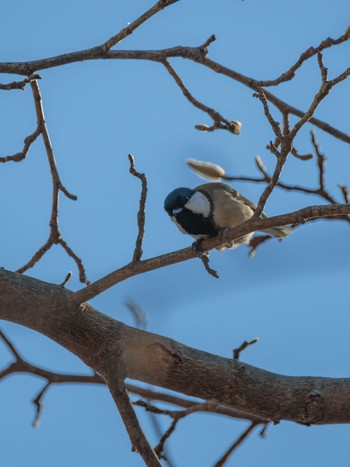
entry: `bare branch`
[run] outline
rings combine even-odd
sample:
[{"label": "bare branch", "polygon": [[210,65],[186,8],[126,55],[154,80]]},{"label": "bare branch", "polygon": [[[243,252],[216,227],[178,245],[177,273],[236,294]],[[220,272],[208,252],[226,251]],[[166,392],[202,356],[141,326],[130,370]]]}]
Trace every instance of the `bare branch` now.
[{"label": "bare branch", "polygon": [[[212,401],[217,404],[221,404],[271,420],[289,420],[307,424],[346,423],[350,418],[350,378],[290,377],[269,372],[241,362],[200,351],[168,338],[127,326],[99,312],[87,304],[79,307],[68,301],[68,296],[73,293],[62,288],[27,276],[0,270],[1,295],[0,300],[0,318],[33,328],[68,349],[105,378],[110,374],[115,376],[118,372],[120,378],[119,364],[124,368],[126,377]],[[12,292],[16,288],[17,296]]]},{"label": "bare branch", "polygon": [[[294,126],[290,133],[290,136],[293,140],[297,134],[305,123],[308,122],[312,123],[312,117],[316,109],[323,99],[328,95],[330,91],[335,85],[344,80],[350,76],[350,67],[346,70],[337,77],[330,81],[327,80],[328,74],[327,68],[323,65],[322,54],[318,52],[318,62],[321,74],[322,82],[321,86],[319,90],[316,94],[309,108],[296,124]],[[335,136],[332,132],[333,136]]]},{"label": "bare branch", "polygon": [[[15,362],[11,363],[4,371],[0,373],[0,380],[12,374],[23,373],[29,374],[40,377],[46,380],[51,386],[55,384],[97,384],[104,385],[105,381],[97,374],[89,375],[81,375],[58,373],[47,370],[32,364],[22,359],[15,347],[2,331],[0,331],[0,336],[8,347],[15,358]],[[197,407],[199,403],[202,411],[233,418],[260,422],[264,422],[263,418],[220,404],[207,402],[203,403],[171,394],[160,392],[153,389],[140,387],[132,384],[126,384],[125,386],[128,391],[138,395],[148,400],[158,401],[184,408],[189,409]]]},{"label": "bare branch", "polygon": [[6,84],[0,84],[0,90],[13,90],[17,89],[24,90],[25,86],[29,83],[31,79],[40,79],[40,77],[39,75],[35,75],[20,81],[14,81],[10,83]]},{"label": "bare branch", "polygon": [[259,340],[258,338],[254,338],[254,339],[248,342],[249,341],[243,341],[243,342],[240,346],[240,347],[234,349],[233,352],[233,359],[235,360],[239,360],[241,352],[247,348],[248,347],[258,342]]},{"label": "bare branch", "polygon": [[60,285],[63,287],[65,287],[65,286],[71,278],[72,277],[72,273],[73,272],[69,271],[66,276],[64,280]]},{"label": "bare branch", "polygon": [[0,337],[6,345],[9,350],[17,362],[22,362],[23,360],[23,359],[18,352],[14,345],[0,329]]},{"label": "bare branch", "polygon": [[147,179],[144,173],[140,173],[136,171],[135,166],[135,161],[133,156],[129,153],[130,173],[141,180],[142,188],[140,197],[139,208],[137,216],[138,232],[135,248],[133,256],[133,261],[135,262],[140,260],[143,254],[142,245],[144,235],[145,227],[145,210],[147,194]]},{"label": "bare branch", "polygon": [[210,267],[209,262],[209,256],[208,252],[202,250],[201,243],[202,245],[202,241],[203,240],[199,239],[192,244],[192,250],[195,256],[199,258],[202,262],[205,269],[209,274],[215,278],[219,278],[218,272]]},{"label": "bare branch", "polygon": [[12,155],[0,157],[0,163],[5,163],[11,161],[15,162],[19,162],[23,160],[26,157],[29,150],[32,144],[37,138],[41,133],[41,130],[38,126],[35,131],[24,139],[24,145],[22,151]]},{"label": "bare branch", "polygon": [[107,40],[101,47],[102,52],[106,53],[111,48],[133,33],[136,29],[146,21],[163,9],[177,2],[179,0],[159,0],[155,5],[148,10],[137,19],[119,32],[119,33]]},{"label": "bare branch", "polygon": [[313,131],[311,131],[311,140],[316,152],[319,171],[319,189],[320,191],[324,191],[325,182],[324,178],[325,174],[325,157],[320,151],[318,143],[317,143],[315,135]]},{"label": "bare branch", "polygon": [[[93,298],[116,284],[136,275],[188,260],[196,257],[192,247],[191,247],[162,255],[138,262],[133,262],[121,268],[116,270],[92,283],[88,286],[79,290],[70,296],[69,300],[77,304],[81,304]],[[350,205],[344,204],[338,204],[334,205],[323,205],[307,207],[297,211],[263,219],[257,218],[252,218],[244,223],[230,230],[230,232],[227,236],[227,241],[233,241],[251,232],[291,224],[303,224],[312,220],[333,216],[345,215],[350,214]],[[218,235],[201,243],[203,250],[208,251],[219,246],[223,243],[222,236]]]},{"label": "bare branch", "polygon": [[156,467],[161,467],[158,457],[155,452],[148,443],[147,439],[142,430],[135,413],[125,388],[124,382],[115,374],[113,373],[105,376],[106,382],[117,407],[123,420],[131,441],[133,450],[139,452],[147,466]]},{"label": "bare branch", "polygon": [[313,57],[322,51],[333,46],[338,45],[348,40],[349,38],[347,33],[346,33],[336,39],[333,39],[329,37],[321,42],[317,47],[311,47],[301,54],[301,55],[297,61],[292,67],[277,78],[273,80],[257,81],[257,85],[263,87],[275,86],[282,83],[290,80],[294,78],[296,71],[301,67],[304,62]]},{"label": "bare branch", "polygon": [[230,447],[222,457],[215,463],[215,467],[222,467],[229,458],[233,451],[238,448],[254,429],[256,428],[257,424],[253,422],[248,426],[248,427],[238,438]]},{"label": "bare branch", "polygon": [[[338,204],[335,198],[329,194],[325,187],[325,183],[324,179],[325,173],[325,163],[326,157],[321,154],[314,135],[312,133],[313,144],[316,143],[317,147],[315,148],[317,156],[317,163],[319,183],[319,188],[311,188],[295,185],[290,185],[279,181],[275,186],[288,191],[296,191],[317,196],[319,196],[332,204]],[[258,169],[262,175],[261,179],[257,177],[233,176],[227,176],[229,175],[222,176],[222,179],[229,181],[247,181],[257,183],[270,183],[271,178],[263,164],[261,159],[258,155],[255,160]],[[265,241],[263,237],[255,237],[251,239],[250,245],[252,249],[249,255],[253,255],[256,248],[261,243]],[[342,216],[336,218],[350,223],[350,216]],[[344,199],[346,203],[348,202],[346,196]]]},{"label": "bare branch", "polygon": [[166,458],[165,454],[164,456],[165,443],[166,441],[175,430],[177,424],[179,420],[180,419],[174,419],[167,430],[166,431],[161,438],[158,444],[154,449],[158,457],[167,459]]},{"label": "bare branch", "polygon": [[[192,56],[186,57],[211,69],[215,72],[229,77],[258,92],[261,90],[259,82],[251,78],[245,76],[210,59],[206,57],[204,58],[195,54]],[[276,106],[282,113],[286,113],[294,115],[298,117],[303,118],[306,114],[302,111],[283,101],[270,92],[264,89],[264,93],[267,100]],[[337,138],[349,144],[350,144],[350,135],[344,133],[333,127],[327,123],[308,115],[304,118],[310,123]],[[348,76],[346,72],[341,75],[343,80]]]},{"label": "bare branch", "polygon": [[231,122],[226,119],[218,112],[195,99],[184,84],[179,76],[174,69],[167,60],[163,60],[163,64],[169,73],[174,79],[186,98],[197,108],[208,114],[213,120],[213,125],[209,126],[201,124],[196,126],[197,129],[201,131],[208,131],[206,132],[214,131],[218,129],[224,129],[234,133]]},{"label": "bare branch", "polygon": [[[104,45],[76,52],[69,53],[44,59],[26,62],[0,63],[0,73],[14,73],[22,75],[29,75],[39,70],[55,67],[62,66],[66,64],[89,60],[104,59],[126,59],[149,60],[163,63],[167,59],[173,57],[182,57],[199,63],[211,69],[216,73],[223,74],[258,92],[259,92],[266,82],[254,80],[220,64],[206,57],[207,51],[206,47],[216,38],[212,35],[203,45],[196,47],[187,47],[179,46],[171,48],[159,50],[137,50],[133,51],[127,50],[110,50],[106,52],[103,47]],[[264,90],[265,98],[277,107],[281,112],[291,114],[302,118],[305,113],[278,98],[267,90]],[[347,143],[350,143],[350,135],[344,133],[333,127],[327,123],[313,117],[308,119],[310,123],[337,138]],[[347,77],[350,72],[350,70],[347,70],[332,81],[336,84]],[[329,45],[336,45],[338,40],[328,39],[326,41],[335,42]],[[109,42],[114,40],[118,35],[105,43],[108,50]],[[166,6],[172,3],[174,2],[165,2]],[[127,35],[130,29],[125,28]]]},{"label": "bare branch", "polygon": [[48,381],[44,386],[43,388],[33,400],[32,402],[36,407],[36,411],[33,422],[32,424],[33,428],[37,428],[39,426],[40,418],[41,415],[43,410],[43,406],[41,401],[43,396],[51,385],[51,381]]},{"label": "bare branch", "polygon": [[254,235],[249,242],[250,251],[248,252],[249,257],[254,257],[255,254],[258,247],[262,244],[269,240],[272,240],[272,237],[268,235]]},{"label": "bare branch", "polygon": [[[261,90],[257,93],[254,93],[253,96],[257,98],[262,102],[264,110],[265,115],[270,124],[279,143],[282,139],[282,134],[281,130],[280,125],[272,116],[269,107],[265,94],[263,90]],[[288,113],[284,113],[285,116]]]},{"label": "bare branch", "polygon": [[[40,134],[42,135],[50,168],[53,189],[51,215],[49,223],[50,231],[48,240],[42,245],[28,262],[16,271],[22,273],[35,265],[54,244],[59,244],[75,262],[79,271],[80,282],[88,284],[83,264],[80,258],[74,252],[62,237],[59,229],[58,220],[59,194],[62,192],[71,200],[75,200],[78,198],[69,192],[62,183],[58,172],[53,150],[51,143],[50,138],[45,119],[40,91],[37,79],[39,79],[38,74],[29,78],[35,105],[37,121],[37,129],[30,137],[26,138],[27,144],[21,154],[22,160],[25,156],[31,143]],[[14,160],[14,156],[7,156],[13,158],[7,160]]]},{"label": "bare branch", "polygon": [[348,189],[345,185],[339,184],[338,185],[342,192],[344,200],[345,203],[349,203],[350,202],[349,197],[349,193]]}]

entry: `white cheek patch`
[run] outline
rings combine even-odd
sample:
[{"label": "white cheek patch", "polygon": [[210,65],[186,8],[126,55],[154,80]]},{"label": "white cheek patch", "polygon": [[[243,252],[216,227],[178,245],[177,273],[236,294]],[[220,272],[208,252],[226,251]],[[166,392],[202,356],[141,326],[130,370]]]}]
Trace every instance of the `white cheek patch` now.
[{"label": "white cheek patch", "polygon": [[208,217],[210,214],[210,205],[209,201],[206,196],[202,193],[198,191],[196,191],[189,201],[185,204],[185,208],[186,208],[194,213],[203,215],[204,217]]}]

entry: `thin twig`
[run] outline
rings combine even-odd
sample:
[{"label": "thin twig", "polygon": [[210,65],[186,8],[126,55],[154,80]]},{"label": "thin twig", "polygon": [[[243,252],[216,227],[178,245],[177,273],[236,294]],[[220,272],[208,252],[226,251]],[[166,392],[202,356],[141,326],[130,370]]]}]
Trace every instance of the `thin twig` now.
[{"label": "thin twig", "polygon": [[248,427],[238,438],[229,448],[223,456],[216,462],[214,467],[222,467],[229,458],[233,451],[237,449],[249,435],[256,427],[258,425],[254,422],[252,422]]},{"label": "thin twig", "polygon": [[133,22],[123,29],[117,34],[109,39],[104,43],[100,46],[102,51],[105,53],[111,48],[133,33],[138,27],[157,13],[163,9],[177,2],[179,0],[159,0],[158,2],[138,18]]},{"label": "thin twig", "polygon": [[255,254],[258,247],[267,241],[272,240],[270,239],[274,238],[268,235],[255,235],[250,239],[249,244],[250,249],[248,255],[252,258]]},{"label": "thin twig", "polygon": [[2,331],[0,329],[0,337],[6,345],[9,350],[15,359],[16,362],[22,362],[23,360],[23,359],[18,352],[14,345]]},{"label": "thin twig", "polygon": [[40,77],[39,75],[35,75],[20,81],[15,81],[5,84],[0,84],[0,90],[24,90],[26,85],[29,84],[30,80],[33,79],[40,79]]},{"label": "thin twig", "polygon": [[345,203],[350,203],[349,194],[348,188],[344,185],[342,184],[338,184],[338,186],[341,190],[344,200]]},{"label": "thin twig", "polygon": [[[269,82],[255,80],[222,65],[208,58],[206,48],[213,36],[206,41],[202,46],[192,47],[187,47],[179,46],[161,50],[110,50],[106,52],[104,47],[112,46],[116,39],[121,40],[120,32],[101,46],[48,58],[25,62],[0,63],[0,73],[13,73],[21,75],[29,75],[37,71],[49,68],[61,66],[66,64],[89,60],[104,59],[127,59],[148,60],[160,62],[172,57],[180,57],[194,61],[213,70],[214,72],[225,75],[258,92],[264,85],[268,86]],[[280,111],[295,115],[301,118],[305,113],[283,101],[265,89],[264,92],[267,100],[276,106]],[[350,135],[344,133],[333,127],[327,123],[311,116],[308,123],[310,123],[337,138],[347,143],[350,143]],[[333,85],[342,80],[350,73],[349,69],[333,80]],[[330,38],[325,41],[330,41],[330,45],[336,45],[341,42]],[[128,36],[131,24],[128,28],[124,28]],[[166,6],[174,2],[161,2]],[[346,34],[343,39],[349,38]]]},{"label": "thin twig", "polygon": [[[59,244],[75,262],[78,268],[80,280],[83,283],[88,284],[82,260],[77,256],[68,244],[62,237],[60,232],[58,223],[59,205],[59,196],[62,191],[65,196],[72,200],[77,200],[76,196],[70,193],[61,181],[58,171],[52,146],[48,130],[45,119],[40,90],[37,80],[39,79],[38,74],[29,78],[34,100],[37,120],[37,130],[25,140],[25,147],[22,152],[19,160],[23,159],[26,155],[31,144],[40,133],[43,139],[50,168],[53,190],[51,214],[49,224],[50,230],[49,237],[45,243],[41,246],[27,263],[16,271],[22,273],[35,265],[54,244]],[[7,160],[16,160],[14,156],[8,156]]]},{"label": "thin twig", "polygon": [[117,374],[111,371],[111,374],[105,376],[106,382],[123,421],[131,441],[133,450],[138,451],[147,466],[156,467],[161,467],[158,457],[150,445],[140,425],[126,390],[124,383]]},{"label": "thin twig", "polygon": [[66,276],[64,280],[60,285],[61,287],[65,287],[65,286],[71,278],[72,277],[72,273],[73,272],[69,271]]},{"label": "thin twig", "polygon": [[323,50],[342,43],[349,39],[347,32],[341,36],[339,38],[335,39],[329,37],[321,42],[317,47],[311,47],[301,54],[301,55],[297,61],[290,69],[283,73],[277,78],[273,80],[257,81],[257,85],[263,87],[275,86],[290,80],[294,78],[296,72],[302,65],[305,61],[313,57]]},{"label": "thin twig", "polygon": [[240,346],[240,347],[234,349],[233,352],[233,359],[235,360],[239,360],[241,352],[247,348],[248,347],[258,342],[260,340],[257,338],[255,338],[250,341],[243,341],[243,342]]},{"label": "thin twig", "polygon": [[324,187],[325,183],[324,181],[325,171],[325,161],[326,159],[324,155],[320,152],[319,146],[314,133],[315,132],[311,131],[311,139],[313,146],[314,146],[317,157],[319,172],[319,187],[320,191],[324,191]]},{"label": "thin twig", "polygon": [[[215,403],[207,402],[195,404],[189,407],[185,410],[173,410],[161,409],[144,401],[140,400],[134,402],[134,405],[140,406],[144,408],[148,412],[158,415],[164,415],[169,416],[174,420],[161,438],[158,444],[155,449],[158,456],[163,456],[164,446],[166,441],[174,431],[176,427],[178,422],[182,419],[192,414],[200,412],[207,412],[218,413],[217,410],[219,406]],[[267,425],[268,421],[264,420],[252,420],[251,422],[255,426],[262,423]]]},{"label": "thin twig", "polygon": [[312,123],[312,117],[316,109],[321,102],[329,93],[332,88],[337,84],[342,81],[346,79],[350,76],[350,68],[349,68],[330,81],[327,80],[328,72],[327,68],[323,65],[323,58],[321,53],[318,53],[318,63],[320,70],[322,81],[321,87],[314,97],[314,98],[309,108],[300,119],[294,126],[290,133],[290,136],[293,140],[297,134],[306,122]]},{"label": "thin twig", "polygon": [[166,431],[162,436],[158,444],[154,449],[159,458],[167,459],[164,453],[165,449],[165,445],[164,447],[166,441],[175,430],[177,424],[179,420],[180,419],[176,419],[174,420],[173,420],[169,427]]},{"label": "thin twig", "polygon": [[33,422],[32,423],[33,428],[37,428],[39,425],[40,419],[43,409],[42,398],[45,393],[48,389],[50,387],[51,383],[49,380],[44,386],[42,389],[32,401],[33,403],[36,407],[36,411]]},{"label": "thin twig", "polygon": [[32,144],[38,137],[41,133],[41,129],[37,126],[36,130],[24,139],[24,145],[22,151],[12,155],[0,157],[0,163],[5,163],[11,161],[15,162],[19,162],[25,159],[30,148]]},{"label": "thin twig", "polygon": [[[276,166],[273,174],[267,186],[259,199],[258,205],[253,217],[257,217],[260,216],[264,208],[269,197],[277,184],[286,160],[292,148],[292,141],[306,122],[310,120],[319,104],[328,94],[334,83],[327,81],[328,74],[327,69],[324,65],[320,51],[318,54],[318,62],[321,74],[322,82],[321,86],[309,108],[300,120],[295,124],[293,128],[287,136],[279,137],[278,127],[275,123],[268,111],[268,107],[264,106],[265,113],[276,135],[281,140],[281,148],[280,155],[277,160]],[[350,74],[343,73],[336,78],[334,82],[338,83],[341,77],[345,80]],[[262,98],[263,105],[266,101],[266,97],[264,93]],[[320,189],[322,190],[322,185]]]},{"label": "thin twig", "polygon": [[208,131],[206,132],[214,131],[218,129],[224,129],[233,132],[231,123],[226,119],[217,111],[209,107],[195,99],[184,84],[179,76],[174,69],[167,60],[161,61],[165,67],[171,76],[172,76],[184,95],[189,101],[192,105],[206,113],[211,117],[213,121],[213,125],[211,126],[203,125],[205,124],[196,125],[196,128],[201,131]]},{"label": "thin twig", "polygon": [[[252,96],[257,98],[262,102],[264,110],[265,115],[271,126],[278,141],[279,143],[282,139],[282,134],[280,126],[280,124],[272,117],[266,97],[266,96],[263,90],[260,90],[259,92],[252,94],[254,95]],[[283,115],[287,115],[287,112],[284,112]]]},{"label": "thin twig", "polygon": [[[288,191],[296,191],[317,196],[319,196],[332,204],[337,204],[335,198],[328,193],[324,186],[324,170],[325,156],[321,155],[321,158],[317,156],[318,177],[320,182],[323,182],[316,188],[311,188],[295,185],[290,185],[279,181],[275,186]],[[247,181],[257,183],[269,183],[272,177],[267,172],[260,157],[258,155],[255,160],[258,169],[262,174],[261,178],[256,177],[234,176],[225,175],[221,178],[228,181]],[[350,223],[350,216],[344,216],[338,219],[344,220]],[[252,238],[251,246],[254,246],[255,241]],[[344,198],[344,199],[347,204],[346,198]]]},{"label": "thin twig", "polygon": [[135,166],[135,161],[133,156],[130,154],[128,155],[130,166],[130,173],[141,180],[142,188],[140,197],[139,208],[137,216],[138,232],[133,257],[133,262],[139,261],[141,258],[143,253],[142,246],[145,229],[145,210],[147,194],[147,179],[144,173],[140,173],[136,171]]},{"label": "thin twig", "polygon": [[[283,101],[264,88],[264,93],[267,100],[277,107],[282,113],[287,113],[302,118],[306,115],[305,121],[307,120],[309,123],[317,127],[330,134],[334,137],[349,144],[350,144],[350,135],[340,131],[327,123],[316,118],[305,114],[306,113]],[[258,92],[262,89],[261,88],[256,80],[243,75],[212,60],[207,57],[202,57],[201,55],[193,54],[189,54],[186,57],[211,69],[215,72],[227,76],[232,79],[239,82],[248,87]],[[348,76],[350,70],[347,70],[336,78],[337,82],[344,79]]]},{"label": "thin twig", "polygon": [[203,253],[198,255],[199,258],[202,262],[204,266],[204,267],[209,274],[215,278],[219,279],[219,275],[218,272],[210,267],[209,262],[209,255]]}]

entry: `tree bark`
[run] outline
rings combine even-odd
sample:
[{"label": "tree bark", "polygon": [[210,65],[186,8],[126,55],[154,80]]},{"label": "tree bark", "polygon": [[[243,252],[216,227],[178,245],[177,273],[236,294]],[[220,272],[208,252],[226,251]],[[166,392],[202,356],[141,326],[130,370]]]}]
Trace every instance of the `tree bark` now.
[{"label": "tree bark", "polygon": [[306,424],[350,423],[350,378],[294,377],[275,374],[232,359],[225,358],[194,349],[171,339],[130,327],[103,314],[86,303],[79,306],[69,299],[72,292],[62,287],[19,274],[0,269],[0,318],[17,323],[40,332],[72,352],[107,380],[117,371],[122,379],[127,377],[203,399],[217,402],[277,422],[283,419]]}]

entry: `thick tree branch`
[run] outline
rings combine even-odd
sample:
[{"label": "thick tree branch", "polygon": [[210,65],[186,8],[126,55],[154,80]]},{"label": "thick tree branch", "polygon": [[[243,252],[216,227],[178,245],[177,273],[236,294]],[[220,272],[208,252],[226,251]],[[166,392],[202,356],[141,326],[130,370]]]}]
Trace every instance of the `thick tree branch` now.
[{"label": "thick tree branch", "polygon": [[[13,344],[9,340],[4,333],[0,331],[0,337],[5,343],[15,360],[0,372],[0,380],[12,375],[19,374],[28,374],[42,378],[47,381],[33,401],[37,408],[36,414],[34,420],[33,425],[37,426],[43,408],[42,399],[47,390],[57,384],[94,384],[105,385],[106,383],[102,377],[95,373],[91,375],[82,375],[59,373],[50,371],[32,364],[22,358]],[[249,420],[253,422],[263,423],[266,420],[248,413],[225,406],[221,404],[197,401],[154,390],[155,389],[141,387],[130,383],[125,385],[125,389],[147,400],[157,401],[188,409],[201,404],[201,411],[229,417],[234,419]]]},{"label": "thick tree branch", "polygon": [[86,304],[79,307],[68,300],[70,292],[61,287],[0,269],[0,283],[2,292],[0,298],[0,319],[8,320],[34,329],[52,339],[75,354],[107,380],[115,371],[116,366],[124,369],[123,378],[127,377],[203,399],[218,403],[274,421],[285,419],[305,424],[350,423],[350,378],[292,377],[279,375],[262,370],[232,359],[227,359],[194,349],[168,338],[129,327],[103,314]]}]

